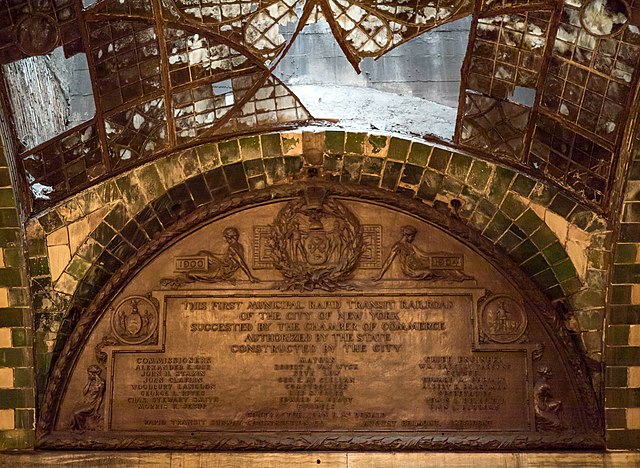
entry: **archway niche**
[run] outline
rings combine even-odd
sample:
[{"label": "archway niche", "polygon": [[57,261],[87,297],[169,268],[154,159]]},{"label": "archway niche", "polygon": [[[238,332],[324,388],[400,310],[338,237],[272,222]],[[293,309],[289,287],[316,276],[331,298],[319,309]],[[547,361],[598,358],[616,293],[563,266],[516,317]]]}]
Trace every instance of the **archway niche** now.
[{"label": "archway niche", "polygon": [[202,207],[144,247],[118,271],[82,315],[52,371],[38,424],[40,448],[162,448],[238,450],[346,449],[351,450],[451,450],[587,449],[603,447],[602,418],[578,350],[550,303],[508,257],[454,217],[399,196],[370,189],[313,180],[261,190]]}]

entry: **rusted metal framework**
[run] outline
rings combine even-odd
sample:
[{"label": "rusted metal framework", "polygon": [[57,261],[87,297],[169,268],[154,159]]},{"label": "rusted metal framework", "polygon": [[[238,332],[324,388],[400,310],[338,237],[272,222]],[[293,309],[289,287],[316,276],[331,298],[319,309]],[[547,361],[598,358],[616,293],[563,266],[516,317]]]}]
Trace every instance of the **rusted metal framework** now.
[{"label": "rusted metal framework", "polygon": [[[618,155],[637,86],[640,51],[640,9],[634,1],[614,0],[411,0],[102,0],[84,10],[81,0],[0,0],[0,63],[8,63],[27,56],[45,54],[62,45],[67,56],[86,52],[97,106],[94,119],[18,156],[18,162],[35,211],[112,175],[179,148],[232,135],[300,125],[313,118],[293,93],[271,73],[308,22],[327,21],[336,40],[354,69],[364,57],[378,57],[414,37],[447,22],[472,15],[472,28],[462,72],[460,99],[454,145],[519,168],[567,189],[573,196],[601,210],[607,210]],[[294,31],[287,40],[282,31],[286,26]]]}]

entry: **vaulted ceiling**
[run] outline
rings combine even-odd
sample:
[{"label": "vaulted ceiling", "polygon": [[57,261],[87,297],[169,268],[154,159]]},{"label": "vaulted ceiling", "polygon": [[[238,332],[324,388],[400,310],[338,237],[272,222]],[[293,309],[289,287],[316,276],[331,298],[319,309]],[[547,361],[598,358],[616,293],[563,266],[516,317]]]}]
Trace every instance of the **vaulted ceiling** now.
[{"label": "vaulted ceiling", "polygon": [[[343,52],[356,71],[363,57],[379,57],[405,42],[443,24],[472,15],[469,43],[463,66],[457,122],[453,146],[511,166],[566,189],[569,194],[598,210],[607,211],[619,156],[634,108],[640,52],[640,10],[633,1],[607,0],[528,1],[524,0],[285,0],[102,0],[84,9],[81,0],[0,0],[0,63],[7,64],[32,55],[43,55],[62,45],[67,56],[86,52],[96,105],[95,118],[17,156],[19,169],[27,187],[32,209],[36,211],[122,171],[176,149],[237,134],[299,126],[314,119],[288,87],[272,73],[304,27],[311,22],[326,21]],[[294,33],[284,35],[285,27]]]}]

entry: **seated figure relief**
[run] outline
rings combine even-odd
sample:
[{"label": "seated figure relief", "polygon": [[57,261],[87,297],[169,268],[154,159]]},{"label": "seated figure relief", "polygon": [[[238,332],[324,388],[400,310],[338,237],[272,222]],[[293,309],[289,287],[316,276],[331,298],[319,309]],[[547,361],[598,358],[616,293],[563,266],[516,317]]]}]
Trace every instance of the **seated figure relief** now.
[{"label": "seated figure relief", "polygon": [[[395,243],[386,259],[380,272],[374,280],[379,282],[395,260],[398,259],[403,275],[408,278],[416,280],[432,281],[443,280],[460,282],[474,279],[473,277],[465,274],[462,270],[462,258],[448,252],[424,252],[413,244],[418,232],[414,226],[406,225],[401,228],[401,239]],[[437,259],[450,259],[439,266]]]}]

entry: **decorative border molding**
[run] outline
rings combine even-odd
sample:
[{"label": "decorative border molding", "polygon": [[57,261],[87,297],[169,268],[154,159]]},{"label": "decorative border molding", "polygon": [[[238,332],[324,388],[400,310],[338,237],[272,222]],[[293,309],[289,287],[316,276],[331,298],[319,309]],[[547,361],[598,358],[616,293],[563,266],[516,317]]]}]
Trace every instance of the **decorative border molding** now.
[{"label": "decorative border molding", "polygon": [[585,434],[551,435],[541,435],[537,433],[516,433],[508,435],[486,435],[478,433],[471,433],[467,435],[448,435],[444,433],[416,435],[369,433],[358,435],[342,432],[295,434],[283,432],[256,435],[251,433],[197,434],[162,436],[133,435],[129,433],[104,433],[85,432],[81,433],[55,433],[39,440],[38,448],[47,449],[138,450],[143,449],[244,451],[300,451],[304,450],[403,451],[492,451],[556,449],[573,450],[602,449],[605,443],[601,437]]}]

